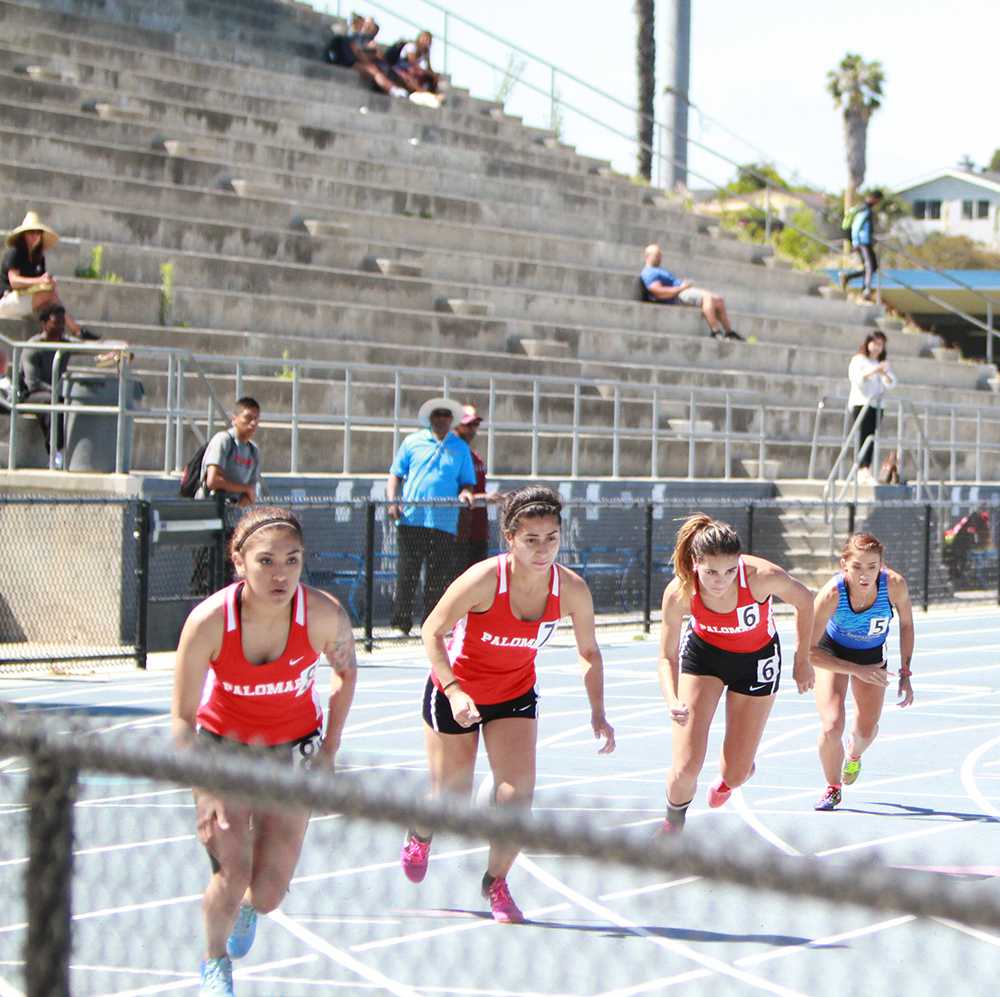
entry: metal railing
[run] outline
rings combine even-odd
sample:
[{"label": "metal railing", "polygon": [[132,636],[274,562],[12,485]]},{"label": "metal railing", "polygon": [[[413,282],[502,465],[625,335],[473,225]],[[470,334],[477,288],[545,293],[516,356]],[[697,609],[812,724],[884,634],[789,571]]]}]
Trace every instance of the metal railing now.
[{"label": "metal railing", "polygon": [[[523,66],[513,82],[548,101],[549,128],[556,131],[564,109],[606,132],[650,153],[657,165],[661,186],[666,164],[683,165],[687,172],[730,200],[740,201],[749,207],[758,208],[749,198],[726,191],[714,180],[665,154],[664,134],[676,132],[672,126],[654,117],[655,147],[643,143],[631,132],[623,131],[593,112],[568,101],[559,94],[559,81],[564,80],[582,88],[589,98],[607,102],[614,108],[636,116],[636,106],[602,89],[540,56],[431,0],[419,1],[442,19],[443,69],[448,72],[448,50],[453,50],[496,73],[511,75],[511,66],[503,67],[455,41],[450,29],[452,24],[459,24],[490,42],[503,46],[506,50],[543,69],[548,78],[547,88],[525,79]],[[914,267],[929,273],[974,296],[984,304],[985,321],[896,275],[894,282],[923,300],[940,307],[986,333],[986,359],[992,364],[994,355],[994,340],[1000,333],[995,327],[994,301],[968,283],[909,254],[896,241],[882,240],[883,244]],[[798,200],[803,206],[811,208],[803,194],[777,185],[770,178],[685,133],[679,136],[691,146],[755,179],[763,189],[766,240],[769,244],[773,225],[770,198],[772,193]],[[835,253],[842,252],[842,240],[828,240],[789,221],[779,221],[782,225]],[[366,5],[388,13],[410,28],[422,30],[424,25],[380,0],[372,0]],[[318,5],[341,16],[346,5],[341,0]],[[878,299],[881,303],[881,280],[876,272]]]},{"label": "metal railing", "polygon": [[[392,453],[414,425],[415,400],[440,392],[475,402],[484,416],[485,456],[489,473],[607,477],[740,477],[736,461],[743,459],[746,476],[764,479],[776,450],[809,448],[809,478],[816,478],[820,451],[843,450],[847,418],[835,437],[822,435],[820,421],[832,398],[824,396],[817,406],[775,405],[773,397],[729,389],[622,382],[609,379],[466,372],[277,358],[234,358],[200,355],[176,348],[116,346],[121,357],[118,398],[115,405],[85,405],[75,401],[35,404],[13,399],[8,469],[19,468],[19,434],[32,426],[19,415],[47,412],[61,415],[84,412],[115,419],[117,472],[128,471],[126,436],[135,421],[158,426],[163,445],[154,464],[166,474],[183,468],[189,455],[184,432],[189,428],[201,442],[229,417],[219,398],[264,392],[263,428],[289,431],[287,466],[268,465],[270,470],[381,474],[387,465],[370,445],[372,433],[389,435]],[[921,470],[917,481],[927,483],[936,452],[947,453],[947,475],[956,481],[971,464],[962,458],[971,450],[976,481],[1000,453],[1000,422],[979,410],[925,403],[911,410],[917,422],[908,443],[898,414],[895,445],[901,454],[912,451]],[[339,436],[343,452],[323,465],[304,454],[304,433],[325,432]],[[155,381],[156,404],[131,409],[123,386],[130,377]],[[596,443],[603,447],[599,472],[586,464],[584,449]],[[789,432],[783,422],[813,418],[813,434]],[[0,339],[12,353],[14,371],[27,344]],[[108,352],[108,344],[73,345],[72,353]],[[932,437],[929,421],[947,421],[947,436]],[[54,468],[55,426],[51,427],[49,467]],[[322,394],[324,411],[304,396]],[[518,405],[531,415],[519,417],[511,413]],[[141,466],[154,470],[147,453]],[[522,455],[501,461],[502,452]],[[48,347],[65,352],[66,343]],[[975,440],[960,440],[963,431]],[[714,444],[722,453],[705,450]]]}]

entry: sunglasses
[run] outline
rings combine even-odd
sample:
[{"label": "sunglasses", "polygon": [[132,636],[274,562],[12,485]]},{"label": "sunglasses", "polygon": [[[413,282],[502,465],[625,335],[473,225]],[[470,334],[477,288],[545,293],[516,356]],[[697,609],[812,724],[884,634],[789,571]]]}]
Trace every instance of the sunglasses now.
[{"label": "sunglasses", "polygon": [[453,414],[451,410],[443,409],[436,409],[431,412],[431,418],[444,417],[453,418]]}]

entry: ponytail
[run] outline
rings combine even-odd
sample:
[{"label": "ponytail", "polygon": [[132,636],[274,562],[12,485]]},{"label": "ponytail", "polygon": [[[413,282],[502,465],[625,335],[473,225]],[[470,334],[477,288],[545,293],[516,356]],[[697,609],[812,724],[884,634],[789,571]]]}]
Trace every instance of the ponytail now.
[{"label": "ponytail", "polygon": [[695,563],[707,556],[718,555],[738,555],[741,550],[740,540],[736,532],[729,524],[714,520],[705,513],[696,513],[683,522],[678,532],[672,559],[675,575],[681,579],[683,587],[689,591],[694,591]]}]

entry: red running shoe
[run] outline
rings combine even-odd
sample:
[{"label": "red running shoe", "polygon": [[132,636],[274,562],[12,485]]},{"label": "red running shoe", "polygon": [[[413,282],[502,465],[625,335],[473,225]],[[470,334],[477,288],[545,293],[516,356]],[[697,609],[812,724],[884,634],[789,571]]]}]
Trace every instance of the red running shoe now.
[{"label": "red running shoe", "polygon": [[412,883],[420,883],[425,877],[428,866],[431,841],[421,841],[412,830],[407,832],[401,852],[401,864],[405,875]]},{"label": "red running shoe", "polygon": [[[714,785],[709,788],[707,798],[708,803],[711,808],[716,808],[720,807],[726,803],[732,794],[732,789],[728,786],[724,789],[721,788],[726,785],[721,778]],[[747,781],[752,778],[755,772],[755,763],[754,763],[748,776]]]},{"label": "red running shoe", "polygon": [[493,919],[499,923],[518,924],[523,923],[524,917],[511,895],[505,879],[497,877],[489,885],[483,884],[483,895],[490,903]]}]

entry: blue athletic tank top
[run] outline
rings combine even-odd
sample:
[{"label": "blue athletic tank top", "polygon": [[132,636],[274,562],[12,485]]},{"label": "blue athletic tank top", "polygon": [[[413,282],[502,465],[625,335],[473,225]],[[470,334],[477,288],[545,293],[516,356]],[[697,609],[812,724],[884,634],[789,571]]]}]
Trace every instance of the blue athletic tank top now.
[{"label": "blue athletic tank top", "polygon": [[843,647],[855,649],[869,649],[878,647],[884,644],[888,636],[889,626],[894,614],[893,607],[889,597],[887,571],[883,568],[879,573],[877,581],[877,594],[873,604],[862,612],[856,612],[851,605],[846,582],[842,573],[838,580],[838,604],[826,626],[826,634]]}]

